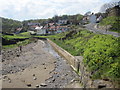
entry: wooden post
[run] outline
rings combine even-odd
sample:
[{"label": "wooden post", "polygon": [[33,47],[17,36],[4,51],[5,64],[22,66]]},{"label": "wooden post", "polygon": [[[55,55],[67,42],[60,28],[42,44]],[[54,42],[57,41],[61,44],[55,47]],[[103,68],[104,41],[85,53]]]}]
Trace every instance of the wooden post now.
[{"label": "wooden post", "polygon": [[80,68],[80,63],[78,59],[76,61],[76,67],[78,73]]}]

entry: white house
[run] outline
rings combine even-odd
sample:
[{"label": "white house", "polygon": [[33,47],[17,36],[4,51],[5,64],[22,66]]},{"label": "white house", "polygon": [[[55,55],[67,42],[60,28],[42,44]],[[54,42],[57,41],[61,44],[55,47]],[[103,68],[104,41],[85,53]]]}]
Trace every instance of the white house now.
[{"label": "white house", "polygon": [[67,24],[68,20],[58,20],[58,24]]},{"label": "white house", "polygon": [[103,18],[101,15],[97,18],[97,22],[100,22]]},{"label": "white house", "polygon": [[41,27],[36,27],[35,30],[36,30],[36,34],[40,34],[38,35],[42,34],[46,34],[46,29],[43,28],[43,26],[39,26]]}]

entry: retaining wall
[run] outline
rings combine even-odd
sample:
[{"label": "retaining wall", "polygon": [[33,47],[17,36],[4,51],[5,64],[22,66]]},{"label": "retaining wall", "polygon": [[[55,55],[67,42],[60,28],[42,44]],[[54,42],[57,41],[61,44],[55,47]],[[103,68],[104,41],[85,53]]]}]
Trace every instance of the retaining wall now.
[{"label": "retaining wall", "polygon": [[67,61],[76,72],[77,70],[78,75],[79,73],[80,79],[79,77],[80,83],[84,86],[82,87],[89,88],[113,88],[113,86],[111,82],[102,80],[93,80],[89,77],[91,77],[91,73],[88,71],[87,70],[85,66],[84,67],[83,58],[82,56],[73,56],[65,50],[60,47],[50,40],[48,39],[46,40],[49,42],[56,52],[58,52],[58,54],[66,59]]}]

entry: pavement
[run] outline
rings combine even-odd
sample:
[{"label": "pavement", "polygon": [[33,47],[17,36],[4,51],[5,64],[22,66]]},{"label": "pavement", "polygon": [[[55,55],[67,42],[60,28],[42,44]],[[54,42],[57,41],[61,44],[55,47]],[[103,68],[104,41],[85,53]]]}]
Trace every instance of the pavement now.
[{"label": "pavement", "polygon": [[92,23],[84,25],[85,26],[87,30],[94,32],[92,33],[96,33],[107,34],[112,35],[116,37],[120,37],[120,33],[109,31],[104,30],[100,29],[99,29],[95,26],[98,24],[94,23],[93,24]]}]

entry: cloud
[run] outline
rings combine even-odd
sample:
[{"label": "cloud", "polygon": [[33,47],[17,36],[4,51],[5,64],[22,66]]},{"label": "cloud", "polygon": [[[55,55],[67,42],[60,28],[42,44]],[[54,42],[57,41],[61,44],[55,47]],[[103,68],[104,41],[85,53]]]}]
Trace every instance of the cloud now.
[{"label": "cloud", "polygon": [[79,14],[77,13],[83,14],[87,12],[88,11],[98,12],[102,4],[104,4],[104,0],[0,0],[0,11],[1,9],[0,14],[1,16],[15,19],[20,20],[30,19],[39,18],[49,18],[55,15],[56,14],[60,15],[67,14]]}]

